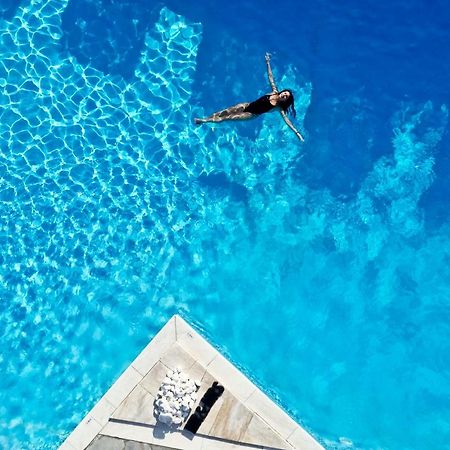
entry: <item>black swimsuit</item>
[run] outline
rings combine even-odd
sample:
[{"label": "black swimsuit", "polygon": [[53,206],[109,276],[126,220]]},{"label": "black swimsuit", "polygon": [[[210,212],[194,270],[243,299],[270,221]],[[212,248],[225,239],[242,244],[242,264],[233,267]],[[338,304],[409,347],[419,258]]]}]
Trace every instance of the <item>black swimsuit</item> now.
[{"label": "black swimsuit", "polygon": [[244,110],[244,112],[248,112],[252,114],[259,115],[270,111],[276,107],[270,103],[270,95],[265,95],[250,103],[249,104]]}]

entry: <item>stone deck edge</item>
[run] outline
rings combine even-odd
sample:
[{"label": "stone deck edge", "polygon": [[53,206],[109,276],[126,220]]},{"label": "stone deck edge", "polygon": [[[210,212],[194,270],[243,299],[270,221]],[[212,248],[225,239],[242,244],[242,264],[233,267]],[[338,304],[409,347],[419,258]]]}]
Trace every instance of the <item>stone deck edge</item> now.
[{"label": "stone deck edge", "polygon": [[175,343],[179,345],[224,385],[242,404],[259,417],[288,443],[295,449],[304,450],[323,450],[322,446],[280,407],[257,387],[215,348],[201,336],[183,319],[179,315],[174,315],[155,336],[71,433],[59,448],[61,450],[84,450],[107,424],[109,419],[114,411],[145,376],[167,350]]}]

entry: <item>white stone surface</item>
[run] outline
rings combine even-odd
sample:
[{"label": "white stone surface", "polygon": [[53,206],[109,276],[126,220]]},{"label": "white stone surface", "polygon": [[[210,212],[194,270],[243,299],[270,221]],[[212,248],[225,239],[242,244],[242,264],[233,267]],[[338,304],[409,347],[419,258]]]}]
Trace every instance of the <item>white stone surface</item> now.
[{"label": "white stone surface", "polygon": [[179,317],[177,317],[176,325],[177,327],[177,342],[182,347],[200,364],[206,368],[213,359],[214,359],[218,352],[215,348],[195,331],[192,327]]},{"label": "white stone surface", "polygon": [[127,440],[130,440],[147,443],[151,444],[153,440],[153,433],[151,428],[142,427],[136,426],[131,426],[127,424],[115,422],[109,422],[101,431],[102,436],[103,435],[115,437]]},{"label": "white stone surface", "polygon": [[245,405],[254,412],[268,424],[272,428],[278,432],[286,440],[299,426],[294,420],[260,390],[256,389],[249,398],[245,401]]},{"label": "white stone surface", "polygon": [[168,367],[162,364],[159,360],[147,374],[140,383],[149,393],[156,397],[157,393],[162,382],[165,377],[168,370]]},{"label": "white stone surface", "polygon": [[129,366],[123,374],[119,378],[111,387],[107,392],[104,397],[110,403],[117,408],[120,404],[134,388],[143,378],[141,374],[132,366]]},{"label": "white stone surface", "polygon": [[308,450],[323,450],[323,448],[317,441],[313,439],[313,437],[302,428],[299,425],[289,438],[287,440],[295,449]]},{"label": "white stone surface", "polygon": [[61,446],[60,446],[58,450],[75,450],[75,447],[72,446],[68,440],[65,440]]},{"label": "white stone surface", "polygon": [[94,407],[89,414],[103,427],[108,421],[115,409],[115,406],[110,403],[104,396]]},{"label": "white stone surface", "polygon": [[167,367],[179,369],[183,371],[188,371],[195,363],[195,358],[190,355],[184,348],[177,343],[174,343],[170,348],[160,359],[163,364]]},{"label": "white stone surface", "polygon": [[76,450],[84,450],[90,443],[100,431],[102,427],[95,419],[88,415],[82,422],[80,422],[73,432],[69,436],[65,443],[62,445],[70,445]]},{"label": "white stone surface", "polygon": [[207,367],[207,368],[211,375],[222,380],[222,383],[225,388],[232,391],[234,396],[244,403],[256,389],[256,386],[232,364],[224,357],[217,352],[215,357]]},{"label": "white stone surface", "polygon": [[179,431],[163,433],[154,433],[152,429],[140,426],[131,426],[121,423],[111,422],[102,430],[101,434],[104,435],[129,440],[152,444],[152,447],[156,445],[166,448],[173,448],[183,450],[202,450],[204,439],[198,436],[191,440]]},{"label": "white stone surface", "polygon": [[[263,449],[278,448],[305,450],[319,450],[323,447],[270,399],[179,316],[174,316],[154,338],[72,433],[60,448],[66,450],[84,450],[97,435],[103,435],[170,448],[184,450],[209,450],[248,449],[244,442],[249,439],[255,447]],[[181,412],[182,421],[187,418],[187,407],[194,409],[206,390],[216,380],[225,387],[225,392],[214,405],[195,436],[189,436],[156,420],[153,408],[156,402],[155,397],[169,370],[175,370],[178,378],[176,382],[182,384],[184,375],[192,380],[202,381],[202,388],[196,393],[198,401],[186,403],[183,410],[183,396],[193,394],[182,388],[176,389],[172,379],[166,381],[164,391],[162,418],[168,422],[174,423],[171,409]],[[214,439],[214,433],[223,434],[219,439]]]},{"label": "white stone surface", "polygon": [[[265,448],[275,448],[281,450],[293,450],[293,447],[288,443],[277,433],[270,430],[268,424],[254,414],[245,432],[241,438],[242,442],[258,445],[264,444]],[[262,442],[262,437],[264,437],[264,442]]]},{"label": "white stone surface", "polygon": [[155,397],[151,394],[139,384],[138,384],[128,396],[124,400],[112,415],[112,418],[137,423],[142,423],[150,425],[156,425],[156,420],[153,414],[153,410]]}]

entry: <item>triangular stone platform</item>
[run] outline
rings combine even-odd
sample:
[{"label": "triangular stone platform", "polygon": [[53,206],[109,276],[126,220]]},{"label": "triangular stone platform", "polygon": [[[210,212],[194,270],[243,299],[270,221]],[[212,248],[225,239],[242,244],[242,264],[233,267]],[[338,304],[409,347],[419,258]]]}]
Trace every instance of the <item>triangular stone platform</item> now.
[{"label": "triangular stone platform", "polygon": [[[61,450],[208,450],[254,449],[281,450],[319,450],[323,447],[316,441],[278,406],[263,393],[247,378],[179,316],[174,315],[80,423],[61,446]],[[214,405],[195,435],[183,431],[181,427],[175,430],[156,421],[153,413],[155,396],[167,372],[179,368],[194,380],[201,380],[201,385],[197,398],[197,403],[215,380],[225,387],[224,393]]]}]

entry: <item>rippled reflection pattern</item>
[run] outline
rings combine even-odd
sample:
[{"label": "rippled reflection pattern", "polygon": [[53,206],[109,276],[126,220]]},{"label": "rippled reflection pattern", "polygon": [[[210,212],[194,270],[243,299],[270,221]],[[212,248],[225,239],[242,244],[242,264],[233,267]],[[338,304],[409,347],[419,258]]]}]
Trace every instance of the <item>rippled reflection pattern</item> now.
[{"label": "rippled reflection pattern", "polygon": [[[1,320],[4,340],[0,359],[2,378],[0,415],[6,426],[0,438],[1,445],[20,448],[28,441],[33,448],[57,443],[71,429],[135,353],[170,315],[184,305],[161,293],[166,282],[165,273],[176,250],[189,243],[189,227],[198,232],[198,220],[211,212],[202,210],[202,180],[208,182],[208,171],[220,166],[214,162],[220,153],[224,156],[223,169],[230,173],[253,159],[246,155],[236,133],[214,144],[215,152],[208,151],[206,141],[213,143],[214,132],[193,133],[190,125],[192,114],[188,104],[201,28],[164,8],[152,34],[146,37],[145,46],[132,83],[82,66],[61,48],[61,15],[67,1],[37,1],[20,9],[12,22],[2,22],[1,41],[0,84],[2,88],[0,118],[1,153],[0,157],[1,247]],[[267,154],[261,157],[267,171],[273,163]],[[239,154],[241,159],[232,163],[230,155]],[[238,192],[247,189],[236,183]]]},{"label": "rippled reflection pattern", "polygon": [[[144,305],[127,308],[128,324],[121,317],[121,305],[151,297],[163,273],[164,265],[173,252],[170,241],[180,239],[188,210],[179,192],[185,190],[187,167],[180,154],[187,141],[186,102],[190,95],[190,87],[201,30],[199,25],[188,23],[165,8],[153,33],[147,37],[134,80],[130,83],[78,64],[59,44],[61,15],[67,1],[36,1],[19,9],[15,19],[1,24],[0,45],[0,137],[1,266],[0,277],[2,299],[0,316],[3,339],[0,363],[2,378],[0,417],[7,425],[1,432],[0,446],[7,448],[29,441],[31,448],[36,448],[52,426],[51,437],[42,440],[48,444],[58,442],[57,433],[66,433],[85,409],[79,386],[92,386],[96,397],[101,391],[82,368],[96,351],[101,365],[101,352],[95,347],[104,337],[105,323],[114,332],[114,323],[118,325],[117,335],[133,336],[135,322],[145,309]],[[148,326],[141,338],[145,341],[171,312],[161,307],[158,314],[147,310]],[[53,420],[52,415],[63,408],[61,423]],[[90,376],[97,377],[92,366]]]},{"label": "rippled reflection pattern", "polygon": [[[393,152],[388,148],[366,176],[354,197],[337,198],[324,187],[309,187],[304,155],[312,147],[299,145],[296,137],[274,117],[264,117],[250,124],[193,127],[192,117],[210,112],[191,106],[193,80],[202,28],[164,8],[152,32],[147,37],[131,81],[80,65],[61,44],[61,15],[68,1],[37,0],[20,7],[12,20],[0,23],[0,298],[0,412],[2,448],[55,448],[171,314],[180,310],[197,322],[265,387],[276,387],[272,394],[330,448],[418,448],[446,446],[450,432],[443,418],[448,416],[449,315],[442,299],[448,298],[450,248],[447,225],[428,234],[419,201],[433,182],[434,153],[447,125],[448,109],[431,104],[403,106],[393,120]],[[291,87],[296,93],[300,129],[314,92],[311,83],[301,82],[294,68],[277,66],[279,85]],[[204,89],[214,95],[214,80],[207,80]]]}]

